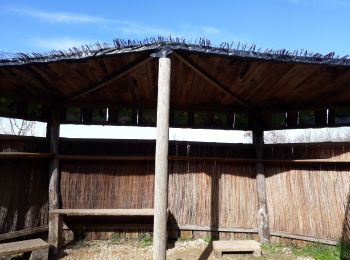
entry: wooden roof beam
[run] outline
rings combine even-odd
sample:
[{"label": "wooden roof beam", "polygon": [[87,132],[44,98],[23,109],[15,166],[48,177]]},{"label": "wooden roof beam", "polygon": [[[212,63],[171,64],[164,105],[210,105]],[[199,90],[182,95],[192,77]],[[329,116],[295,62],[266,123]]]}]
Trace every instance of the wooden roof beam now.
[{"label": "wooden roof beam", "polygon": [[199,67],[191,62],[181,55],[176,52],[173,52],[174,55],[193,70],[199,75],[209,82],[217,88],[222,91],[229,95],[233,98],[239,103],[250,110],[250,111],[255,112],[258,110],[252,106],[244,101],[235,94],[228,88],[224,86],[215,79],[213,78],[204,71]]},{"label": "wooden roof beam", "polygon": [[154,58],[147,55],[146,59],[145,57],[129,65],[125,68],[112,74],[108,76],[102,80],[94,84],[75,93],[67,97],[62,99],[61,102],[66,102],[96,91],[104,87],[108,84],[126,75],[136,68],[137,67],[142,65]]}]

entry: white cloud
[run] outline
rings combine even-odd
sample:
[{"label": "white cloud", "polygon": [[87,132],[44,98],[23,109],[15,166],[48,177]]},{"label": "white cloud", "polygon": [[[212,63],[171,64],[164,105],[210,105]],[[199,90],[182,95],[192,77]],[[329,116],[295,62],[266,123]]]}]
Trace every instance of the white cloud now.
[{"label": "white cloud", "polygon": [[65,37],[57,38],[35,38],[31,40],[32,43],[35,47],[46,50],[53,50],[51,49],[61,50],[68,49],[72,47],[79,47],[85,44],[91,44],[96,42],[96,41],[89,39],[84,39],[72,38],[68,36],[63,36]]},{"label": "white cloud", "polygon": [[57,12],[50,12],[39,10],[22,7],[7,7],[6,10],[10,12],[16,13],[20,15],[23,15],[28,16],[42,20],[46,22],[55,23],[86,23],[99,24],[108,22],[108,20],[101,17],[82,14],[73,13]]},{"label": "white cloud", "polygon": [[[215,45],[220,44],[224,41],[246,42],[247,38],[235,35],[225,30],[207,24],[205,25],[181,24],[176,27],[178,28],[167,28],[160,26],[154,26],[127,20],[121,20],[109,19],[101,16],[97,16],[75,13],[57,12],[28,8],[23,6],[17,7],[10,6],[3,9],[4,10],[19,15],[30,17],[42,21],[55,24],[87,24],[99,26],[122,38],[143,38],[161,35],[162,36],[183,37],[190,41],[191,41],[204,37],[212,40]],[[34,38],[31,42],[33,46],[45,49],[66,49],[75,46],[80,46],[84,44],[88,44],[97,41],[92,41],[88,39],[81,39],[69,36],[44,39],[43,37],[38,38]],[[304,0],[288,0],[291,1],[306,1]]]}]

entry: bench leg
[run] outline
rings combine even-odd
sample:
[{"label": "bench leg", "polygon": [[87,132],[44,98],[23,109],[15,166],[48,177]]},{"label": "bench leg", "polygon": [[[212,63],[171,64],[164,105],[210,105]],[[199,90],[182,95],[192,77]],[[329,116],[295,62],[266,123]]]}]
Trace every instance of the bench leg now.
[{"label": "bench leg", "polygon": [[38,250],[32,251],[31,255],[29,259],[30,260],[48,260],[48,256],[49,250],[47,249],[40,249],[42,250]]},{"label": "bench leg", "polygon": [[63,221],[63,216],[59,214],[49,214],[49,232],[48,239],[50,251],[51,254],[56,255],[59,253],[59,250],[62,244]]},{"label": "bench leg", "polygon": [[216,258],[221,258],[223,256],[222,251],[214,251],[214,254]]},{"label": "bench leg", "polygon": [[261,254],[261,249],[257,249],[253,252],[253,256],[256,257],[261,257],[262,253]]}]

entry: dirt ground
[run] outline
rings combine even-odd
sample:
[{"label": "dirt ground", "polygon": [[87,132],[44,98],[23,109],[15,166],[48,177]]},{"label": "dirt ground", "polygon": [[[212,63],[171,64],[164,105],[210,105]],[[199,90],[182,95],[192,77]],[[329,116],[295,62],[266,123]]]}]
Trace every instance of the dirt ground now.
[{"label": "dirt ground", "polygon": [[[130,241],[124,243],[107,240],[97,240],[95,241],[80,241],[67,246],[64,248],[60,255],[60,259],[69,260],[97,259],[114,260],[138,260],[143,259],[148,260],[152,260],[152,247],[148,245],[146,246],[140,245],[139,243]],[[218,259],[240,259],[238,260],[258,259],[250,255],[239,255],[235,254],[225,255],[221,258],[216,258],[213,253],[211,244],[209,244],[202,240],[193,240],[189,241],[179,241],[172,245],[169,245],[169,249],[167,251],[167,259],[172,260],[211,259],[211,260]],[[261,259],[277,259],[281,260],[304,259],[311,259],[309,258],[297,258],[287,253],[284,255],[264,255]]]}]

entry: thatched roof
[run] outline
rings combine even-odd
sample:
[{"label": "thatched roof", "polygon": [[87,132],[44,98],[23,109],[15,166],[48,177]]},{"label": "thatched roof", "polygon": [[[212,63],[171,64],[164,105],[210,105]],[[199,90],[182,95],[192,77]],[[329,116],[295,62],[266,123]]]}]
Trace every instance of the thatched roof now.
[{"label": "thatched roof", "polygon": [[210,40],[204,39],[200,39],[194,43],[188,42],[182,38],[167,38],[160,37],[156,38],[149,38],[141,41],[117,39],[113,40],[113,44],[103,43],[97,43],[93,45],[83,45],[80,47],[73,47],[67,50],[54,50],[44,53],[20,53],[0,52],[0,66],[16,65],[20,65],[28,63],[43,62],[63,61],[92,58],[98,56],[105,56],[126,53],[150,50],[156,50],[166,46],[174,50],[188,51],[194,53],[218,55],[230,56],[249,59],[266,60],[305,63],[311,63],[333,65],[339,65],[350,66],[350,59],[349,55],[343,56],[338,56],[333,52],[323,55],[319,53],[309,52],[303,49],[301,50],[289,51],[285,49],[275,50],[258,48],[253,44],[244,44],[240,42],[236,43],[223,42],[220,46],[212,46]]},{"label": "thatched roof", "polygon": [[217,47],[211,46],[210,41],[202,39],[193,43],[187,43],[184,39],[160,38],[141,41],[132,41],[114,40],[113,45],[101,44],[72,48],[67,51],[52,51],[44,54],[2,53],[0,57],[0,96],[51,104],[61,102],[67,105],[102,106],[119,105],[137,107],[156,107],[158,61],[150,56],[165,47],[173,52],[170,56],[172,61],[171,104],[173,108],[184,109],[199,108],[209,110],[277,110],[282,111],[292,109],[308,108],[321,109],[349,104],[350,60],[348,56],[339,57],[332,53],[325,55],[311,53],[303,50],[291,52],[286,50],[258,50],[255,45],[235,44],[224,43]]}]

